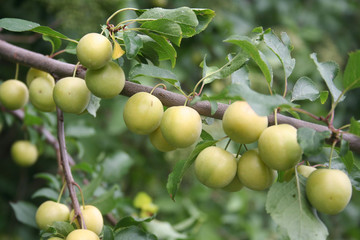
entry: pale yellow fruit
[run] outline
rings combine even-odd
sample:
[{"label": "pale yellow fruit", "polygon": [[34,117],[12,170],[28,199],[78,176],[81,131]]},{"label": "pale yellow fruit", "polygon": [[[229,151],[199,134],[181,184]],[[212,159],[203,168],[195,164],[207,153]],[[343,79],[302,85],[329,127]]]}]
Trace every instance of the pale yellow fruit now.
[{"label": "pale yellow fruit", "polygon": [[235,157],[230,153],[225,150],[215,146],[210,146],[201,151],[197,157],[195,161],[195,174],[198,180],[203,184],[208,187],[213,188],[222,188],[226,186],[231,183],[234,178],[236,174],[237,165]]},{"label": "pale yellow fruit", "polygon": [[63,111],[68,113],[81,114],[86,108],[90,100],[91,94],[89,90],[86,86],[86,84],[84,80],[80,78],[76,77],[66,77],[59,80],[56,84],[53,91],[53,98],[57,106]]},{"label": "pale yellow fruit", "polygon": [[65,240],[100,240],[100,238],[93,232],[89,230],[85,229],[77,229],[69,233]]},{"label": "pale yellow fruit", "polygon": [[174,106],[167,109],[164,113],[160,126],[161,131],[163,136],[169,144],[175,147],[181,148],[185,148],[190,146],[196,142],[200,136],[202,129],[202,124],[200,115],[197,111],[187,106]]},{"label": "pale yellow fruit", "polygon": [[161,130],[159,126],[156,130],[151,133],[150,132],[149,138],[151,142],[152,145],[157,149],[162,152],[167,152],[172,151],[176,149],[177,148],[169,144],[163,136]]},{"label": "pale yellow fruit", "polygon": [[90,69],[98,69],[104,67],[107,62],[111,60],[112,54],[112,46],[110,41],[104,36],[100,34],[96,33],[88,33],[82,37],[79,41],[76,49],[77,53],[77,57],[81,64],[86,67]]},{"label": "pale yellow fruit", "polygon": [[27,86],[22,82],[18,80],[12,79],[11,79],[4,82],[0,85],[0,103],[6,108],[10,110],[16,110],[21,108],[25,106],[28,101],[29,97],[29,92]]},{"label": "pale yellow fruit", "polygon": [[51,112],[56,110],[56,105],[53,98],[53,91],[55,84],[49,83],[50,82],[46,79],[42,77],[38,77],[31,82],[29,89],[29,94],[31,103],[39,110],[45,112]]},{"label": "pale yellow fruit", "polygon": [[69,217],[69,212],[70,212],[67,206],[63,204],[52,201],[46,201],[40,205],[36,212],[35,219],[38,226],[40,230],[45,230],[50,226],[56,221],[67,221]]},{"label": "pale yellow fruit", "polygon": [[[103,227],[103,217],[99,209],[94,206],[90,205],[85,205],[85,209],[82,205],[81,210],[85,223],[87,229],[97,234],[98,236],[101,232]],[[74,211],[73,209],[70,213],[69,220],[72,221],[74,217]],[[75,222],[79,229],[80,227],[80,226],[76,218]]]},{"label": "pale yellow fruit", "polygon": [[26,82],[27,86],[30,86],[31,82],[35,79],[39,77],[43,77],[43,78],[47,79],[50,84],[55,85],[55,81],[51,74],[48,73],[44,71],[38,69],[32,68],[30,68],[27,73],[26,78]]},{"label": "pale yellow fruit", "polygon": [[151,133],[156,130],[159,126],[163,115],[163,106],[160,100],[156,97],[146,92],[138,92],[129,98],[125,105],[123,113],[124,122],[129,130],[137,134],[146,135]]},{"label": "pale yellow fruit", "polygon": [[224,113],[222,121],[223,125],[224,132],[229,136],[231,140],[242,144],[246,144],[254,142],[258,139],[263,130],[267,128],[268,124],[268,120],[266,116],[261,116],[257,115],[247,102],[243,101],[236,101],[229,106]]},{"label": "pale yellow fruit", "polygon": [[14,162],[18,165],[24,167],[28,167],[32,165],[37,161],[38,157],[38,151],[36,146],[29,141],[25,140],[19,140],[12,144],[11,149],[11,155]]},{"label": "pale yellow fruit", "polygon": [[316,170],[318,170],[314,167],[303,165],[301,165],[297,167],[297,169],[298,173],[299,173],[303,176],[307,178],[308,178],[311,173]]}]

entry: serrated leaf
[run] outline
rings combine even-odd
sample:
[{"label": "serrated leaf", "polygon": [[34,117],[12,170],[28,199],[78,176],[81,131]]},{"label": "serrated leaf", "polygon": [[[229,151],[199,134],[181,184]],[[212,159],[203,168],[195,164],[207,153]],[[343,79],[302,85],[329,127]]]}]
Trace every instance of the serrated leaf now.
[{"label": "serrated leaf", "polygon": [[44,197],[48,199],[50,199],[56,201],[59,195],[59,193],[53,189],[49,188],[42,188],[40,189],[39,189],[35,192],[32,194],[31,198]]},{"label": "serrated leaf", "polygon": [[35,216],[37,208],[36,206],[30,203],[23,201],[18,201],[20,202],[12,203],[10,201],[10,204],[15,214],[17,220],[22,223],[29,226],[36,228],[37,228],[37,226],[35,222]]},{"label": "serrated leaf", "polygon": [[[334,62],[329,61],[327,62],[318,62],[317,58],[316,53],[312,53],[310,56],[313,60],[321,76],[324,80],[335,102],[340,97],[341,93],[341,91],[335,86],[334,82],[333,82],[337,75],[339,71],[339,66]],[[345,99],[343,95],[340,100],[341,101]]]},{"label": "serrated leaf", "polygon": [[352,152],[351,151],[347,151],[347,153],[345,155],[341,156],[341,159],[345,166],[349,174],[350,172],[351,174],[354,164],[354,157]]},{"label": "serrated leaf", "polygon": [[3,28],[9,31],[18,32],[28,31],[37,27],[41,25],[40,24],[33,22],[21,19],[15,18],[3,18],[1,19],[0,20],[0,28]]},{"label": "serrated leaf", "polygon": [[306,77],[300,77],[296,82],[293,88],[291,101],[302,100],[306,100],[315,101],[318,97],[319,99],[320,94],[315,84],[310,78]]},{"label": "serrated leaf", "polygon": [[306,128],[302,127],[304,128],[299,128],[297,131],[297,140],[302,149],[304,154],[308,156],[314,155],[317,154],[322,151],[322,149],[325,143],[325,139],[330,137],[331,136],[331,132],[329,131],[319,132],[313,129],[309,128]]},{"label": "serrated leaf", "polygon": [[350,120],[350,127],[349,132],[358,136],[360,136],[360,121],[355,120],[355,119],[353,116]]},{"label": "serrated leaf", "polygon": [[112,227],[110,227],[106,225],[104,225],[103,232],[103,236],[102,240],[114,240],[114,234],[111,228]]},{"label": "serrated leaf", "polygon": [[[243,100],[245,99],[256,113],[261,116],[267,116],[273,113],[274,109],[279,108],[277,107],[284,108],[288,108],[295,107],[296,105],[286,100],[286,99],[279,95],[273,94],[275,95],[265,95],[257,92],[253,90],[249,87],[249,80],[242,80],[237,82],[239,83],[229,85],[227,88],[226,98],[232,100]],[[233,74],[232,77],[235,76],[236,78],[236,74]]]},{"label": "serrated leaf", "polygon": [[282,37],[281,41],[272,31],[270,31],[265,34],[264,35],[264,41],[269,48],[273,51],[280,61],[283,67],[285,74],[286,78],[288,78],[291,74],[295,66],[295,59],[291,57],[290,52],[291,52],[289,38],[286,33],[282,33]]},{"label": "serrated leaf", "polygon": [[320,94],[320,98],[321,104],[324,104],[327,100],[329,95],[329,91],[321,91]]},{"label": "serrated leaf", "polygon": [[290,239],[295,240],[309,239],[316,240],[325,240],[328,235],[328,231],[326,227],[313,210],[306,198],[305,187],[306,179],[299,175],[299,181],[297,184],[297,177],[293,178],[288,182],[283,182],[281,183],[277,182],[273,184],[268,193],[266,203],[266,210],[280,227],[285,229]]},{"label": "serrated leaf", "polygon": [[89,103],[86,108],[87,112],[94,117],[96,117],[97,110],[101,107],[100,106],[101,98],[94,96],[96,95],[91,94],[90,100]]},{"label": "serrated leaf", "polygon": [[156,78],[158,78],[165,81],[169,83],[178,89],[181,89],[180,83],[177,77],[174,73],[169,70],[154,66],[146,64],[140,64],[136,65],[130,70],[129,75],[129,79],[131,80],[139,76],[146,76]]},{"label": "serrated leaf", "polygon": [[273,74],[272,69],[270,65],[267,61],[264,55],[258,50],[256,46],[249,37],[243,36],[233,36],[233,37],[226,39],[225,42],[229,42],[237,45],[241,47],[256,63],[259,67],[263,74],[264,74],[265,78],[270,86],[272,85],[273,78]]},{"label": "serrated leaf", "polygon": [[181,160],[177,162],[173,170],[169,175],[166,187],[169,194],[172,200],[173,199],[174,200],[179,187],[183,177],[185,173],[195,160],[197,156],[201,151],[210,146],[215,145],[217,141],[215,140],[212,140],[208,141],[203,141],[197,144],[193,151],[191,153],[189,157],[185,160]]},{"label": "serrated leaf", "polygon": [[132,59],[138,54],[140,50],[143,46],[143,42],[136,32],[132,31],[124,31],[123,36],[125,47],[125,49],[126,55],[128,59]]},{"label": "serrated leaf", "polygon": [[147,10],[141,14],[138,18],[139,19],[165,19],[173,21],[173,22],[178,24],[181,28],[182,36],[185,37],[189,37],[194,35],[195,33],[195,28],[199,23],[196,14],[190,8],[186,7],[179,7],[181,8],[172,9],[154,8]]},{"label": "serrated leaf", "polygon": [[353,52],[349,54],[349,58],[345,69],[343,79],[343,83],[345,88],[352,89],[360,87],[360,67],[359,69],[360,63],[360,50],[355,51],[357,52]]},{"label": "serrated leaf", "polygon": [[140,218],[132,216],[126,216],[120,219],[117,223],[114,228],[114,231],[119,230],[117,229],[125,228],[133,226],[136,226],[140,224],[145,222],[149,222],[153,220],[155,217],[155,215],[152,216],[147,218]]},{"label": "serrated leaf", "polygon": [[176,45],[179,46],[182,38],[182,31],[180,26],[176,23],[170,20],[166,19],[159,19],[157,20],[144,22],[140,27],[151,31],[164,36],[167,38]]},{"label": "serrated leaf", "polygon": [[[193,34],[197,34],[201,32],[206,29],[208,25],[212,20],[215,16],[215,12],[213,10],[209,9],[192,9],[194,13],[195,13],[198,20],[198,24],[195,29],[195,33]],[[189,35],[189,37],[192,36],[193,35]],[[186,36],[184,37],[188,37],[188,36]]]},{"label": "serrated leaf", "polygon": [[116,231],[115,238],[113,239],[118,240],[135,240],[133,239],[140,240],[157,240],[157,237],[154,235],[146,232],[140,228],[138,227],[132,226],[128,228],[126,228],[124,229],[117,232]]},{"label": "serrated leaf", "polygon": [[74,226],[68,222],[60,221],[55,221],[50,227],[50,231],[65,237],[66,236],[71,232],[74,230]]}]

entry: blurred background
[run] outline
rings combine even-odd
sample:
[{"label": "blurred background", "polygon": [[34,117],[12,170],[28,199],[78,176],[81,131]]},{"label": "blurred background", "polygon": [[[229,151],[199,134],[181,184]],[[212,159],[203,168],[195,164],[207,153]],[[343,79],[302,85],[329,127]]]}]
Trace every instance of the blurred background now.
[{"label": "blurred background", "polygon": [[[87,32],[101,32],[101,26],[112,13],[124,7],[149,8],[155,7],[172,8],[184,6],[195,8],[210,8],[216,12],[216,16],[205,31],[191,39],[184,39],[178,52],[177,65],[173,70],[180,79],[183,90],[189,91],[201,77],[202,71],[199,65],[206,54],[207,66],[225,64],[227,54],[238,51],[235,46],[222,42],[233,34],[248,35],[254,27],[272,28],[276,33],[287,32],[294,47],[292,55],[296,60],[296,67],[289,80],[291,86],[300,76],[307,76],[319,83],[319,88],[324,89],[315,65],[308,55],[317,52],[319,61],[336,61],[343,72],[349,53],[360,48],[360,2],[356,0],[292,0],[224,0],[220,2],[215,0],[147,0],[0,0],[0,18],[10,17],[26,19],[52,28],[76,40]],[[101,175],[103,181],[92,197],[98,195],[114,186],[120,186],[114,190],[114,215],[119,218],[137,212],[131,203],[138,192],[145,191],[159,208],[156,219],[171,224],[174,235],[163,239],[231,240],[252,239],[282,239],[281,233],[265,210],[266,192],[257,192],[245,189],[235,193],[211,190],[201,185],[196,179],[192,170],[185,175],[175,202],[170,199],[166,190],[167,177],[177,160],[186,158],[192,149],[178,150],[164,154],[154,149],[147,138],[130,133],[122,120],[122,110],[127,97],[120,96],[110,100],[102,100],[97,119],[87,114],[79,116],[65,115],[68,150],[78,164],[74,174],[79,183],[85,184],[84,179],[93,179]],[[54,175],[58,172],[55,151],[43,142],[41,136],[12,117],[0,111],[0,239],[39,239],[38,231],[17,221],[8,202],[26,201],[38,206],[45,198],[32,196],[39,189],[47,185],[47,181],[35,174],[46,172]],[[354,192],[352,201],[344,212],[336,216],[320,216],[329,229],[331,239],[360,239],[360,209],[359,192]],[[17,167],[10,159],[9,149],[13,141],[24,137],[34,139],[42,153],[38,162],[32,167],[25,169]],[[15,34],[1,30],[0,38],[22,47],[44,54],[50,54],[52,46],[33,33]],[[336,127],[349,123],[351,116],[360,119],[360,89],[349,92],[346,100],[337,107],[335,122]],[[15,64],[0,59],[0,82],[15,77]],[[44,124],[55,134],[56,121],[55,115],[38,113],[29,107],[28,111],[44,120]],[[266,91],[265,81],[259,72],[255,71],[250,74],[252,87],[261,92]],[[317,115],[326,114],[330,106],[303,102],[303,107]],[[205,89],[209,94],[220,92],[229,80],[223,79],[214,82]],[[216,138],[222,137],[221,122],[215,121],[205,129]],[[275,87],[282,91],[280,63],[273,61]],[[77,63],[73,55],[62,54],[57,58],[73,63]],[[117,16],[114,22],[132,16],[129,11]],[[20,79],[25,79],[28,67],[20,66]],[[145,84],[156,84],[152,79],[138,79]],[[237,146],[231,145],[229,149],[235,153]],[[341,74],[336,80],[340,88],[341,84]],[[163,63],[163,67],[169,67],[169,63]]]}]

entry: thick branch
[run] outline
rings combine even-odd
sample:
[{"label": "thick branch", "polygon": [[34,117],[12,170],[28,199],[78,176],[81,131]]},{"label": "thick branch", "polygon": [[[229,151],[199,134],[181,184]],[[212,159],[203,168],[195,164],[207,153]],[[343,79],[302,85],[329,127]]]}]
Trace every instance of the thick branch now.
[{"label": "thick branch", "polygon": [[[18,47],[1,40],[0,41],[0,56],[12,62],[16,62],[30,67],[34,67],[48,72],[59,77],[71,76],[74,70],[75,65],[62,62],[52,59],[40,54],[27,50]],[[165,106],[184,105],[186,98],[182,95],[158,88],[154,91],[154,95],[158,97]],[[216,118],[217,119],[222,119],[223,114],[228,105],[220,103],[218,105],[218,109],[214,115],[211,115],[211,107],[209,102],[205,101],[201,101],[191,106],[202,115]],[[278,123],[286,123],[292,125],[297,128],[304,127],[308,127],[316,130],[317,131],[325,131],[330,130],[325,126],[312,123],[278,114],[277,119]],[[121,95],[130,96],[140,91],[144,91],[151,92],[152,87],[141,85],[127,81]],[[360,139],[358,136],[348,133],[344,133],[343,138],[349,142],[351,150],[357,153],[360,153]],[[77,72],[77,76],[84,78],[85,74],[85,70],[81,68]],[[274,124],[274,118],[271,114],[268,118],[270,126]]]}]

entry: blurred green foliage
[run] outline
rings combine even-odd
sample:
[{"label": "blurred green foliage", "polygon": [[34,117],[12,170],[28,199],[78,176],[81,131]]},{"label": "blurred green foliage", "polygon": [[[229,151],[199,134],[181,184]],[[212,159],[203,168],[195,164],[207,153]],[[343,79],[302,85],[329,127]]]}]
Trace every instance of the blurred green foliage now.
[{"label": "blurred green foliage", "polygon": [[[117,207],[113,213],[117,218],[138,213],[132,205],[132,201],[136,194],[141,191],[148,193],[160,208],[156,219],[171,223],[175,231],[188,233],[189,239],[205,240],[274,239],[282,239],[282,232],[275,226],[270,217],[265,211],[266,193],[243,190],[237,193],[229,193],[207,189],[196,180],[191,170],[186,174],[175,203],[169,197],[165,187],[168,175],[178,159],[185,159],[190,152],[189,148],[164,154],[154,149],[147,138],[129,133],[122,119],[122,111],[127,97],[120,96],[111,100],[103,100],[97,118],[87,115],[65,115],[68,150],[78,164],[74,172],[77,182],[83,186],[98,176],[103,176],[103,182],[98,185],[91,196],[99,196],[115,186],[113,193],[116,201],[110,203]],[[224,43],[223,40],[234,34],[247,35],[256,26],[270,27],[278,33],[282,31],[287,32],[294,46],[293,57],[297,60],[295,70],[290,80],[291,85],[301,76],[305,75],[316,81],[320,77],[313,62],[309,56],[312,52],[316,52],[320,61],[336,61],[342,69],[346,63],[349,52],[360,48],[360,30],[357,26],[360,21],[360,2],[355,0],[336,1],[332,0],[303,1],[271,0],[228,0],[220,2],[215,0],[183,0],[179,1],[161,0],[144,1],[138,0],[63,0],[5,0],[1,1],[0,17],[10,17],[21,18],[49,26],[70,37],[77,38],[88,32],[100,32],[100,27],[113,12],[124,7],[150,8],[155,7],[173,8],[183,6],[214,9],[217,16],[205,31],[193,38],[183,40],[174,71],[180,78],[183,89],[190,90],[200,78],[202,70],[199,66],[205,55],[209,66],[223,64],[228,53],[236,50],[236,46]],[[0,114],[1,125],[0,138],[0,240],[13,239],[39,239],[38,231],[18,223],[8,203],[21,200],[30,201],[36,205],[40,204],[45,198],[30,198],[35,191],[47,185],[44,179],[34,178],[34,174],[44,172],[56,174],[57,166],[55,153],[34,130],[23,126],[19,121],[8,115]],[[354,192],[353,199],[346,211],[336,216],[329,217],[320,215],[328,227],[331,239],[359,239],[360,197],[358,192]],[[43,152],[36,166],[26,169],[21,169],[12,162],[9,155],[9,148],[14,141],[25,137],[34,140]],[[20,46],[45,54],[50,54],[50,44],[31,34],[16,35],[3,31],[0,37]],[[336,115],[335,124],[339,126],[349,121],[350,117],[360,118],[359,89],[349,93],[346,101],[339,105]],[[0,81],[14,77],[16,65],[0,59]],[[54,115],[37,113],[29,105],[28,112],[41,117],[55,135],[56,125]],[[253,64],[254,72],[250,75],[253,87],[262,90],[265,80]],[[221,125],[216,121],[206,129],[215,137],[222,137]],[[218,93],[224,86],[226,79],[213,82],[205,91]],[[328,111],[327,106],[320,107],[308,104],[306,108],[317,115]],[[277,88],[281,91],[281,75],[274,75]],[[273,63],[275,73],[281,73],[279,63],[274,59]],[[24,80],[27,68],[21,66],[20,78]],[[75,63],[74,57],[59,55],[65,60]],[[128,17],[127,12],[120,15],[114,22]],[[148,84],[153,84],[152,80],[140,80]],[[230,149],[236,153],[236,146],[231,145]],[[341,76],[336,83],[341,84]]]}]

